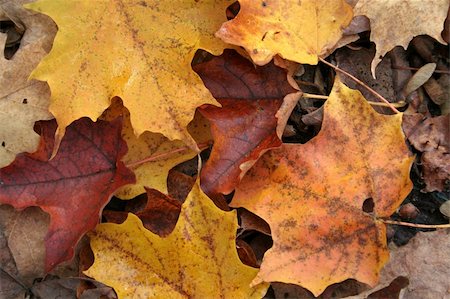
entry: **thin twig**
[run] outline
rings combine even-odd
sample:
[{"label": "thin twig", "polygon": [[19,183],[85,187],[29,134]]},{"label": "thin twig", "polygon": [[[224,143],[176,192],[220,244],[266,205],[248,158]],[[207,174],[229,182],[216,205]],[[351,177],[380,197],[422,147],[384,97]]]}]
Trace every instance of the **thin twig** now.
[{"label": "thin twig", "polygon": [[[420,69],[418,68],[402,66],[393,65],[392,67],[393,69],[408,70],[418,71]],[[435,72],[434,73],[450,74],[450,71],[446,70],[443,70],[437,69],[433,71]]]},{"label": "thin twig", "polygon": [[[150,156],[138,161],[132,162],[126,164],[126,167],[131,168],[135,168],[145,163],[150,162],[161,160],[171,156],[178,153],[186,151],[190,149],[190,147],[186,146],[183,147],[171,150],[167,152],[162,153],[155,155]],[[201,151],[209,147],[212,142],[213,141],[209,141],[204,143],[198,144],[198,147]]]},{"label": "thin twig", "polygon": [[[322,100],[327,100],[329,96],[312,94],[307,93],[303,93],[301,97],[308,98]],[[377,106],[389,107],[390,106],[383,102],[379,102],[367,101],[370,105]],[[389,104],[395,107],[404,107],[407,103],[404,101],[399,101],[401,102],[393,103],[391,103]]]},{"label": "thin twig", "polygon": [[390,224],[405,226],[413,227],[417,228],[436,229],[441,229],[450,228],[450,224],[433,225],[421,224],[417,224],[399,221],[389,220],[381,219],[377,219],[379,220],[383,222],[383,223]]},{"label": "thin twig", "polygon": [[396,113],[401,113],[394,106],[381,95],[377,92],[368,86],[363,82],[349,73],[330,63],[323,59],[319,57],[319,60],[336,70],[338,72],[342,73],[346,75],[365,88],[374,95],[385,103],[390,109]]}]

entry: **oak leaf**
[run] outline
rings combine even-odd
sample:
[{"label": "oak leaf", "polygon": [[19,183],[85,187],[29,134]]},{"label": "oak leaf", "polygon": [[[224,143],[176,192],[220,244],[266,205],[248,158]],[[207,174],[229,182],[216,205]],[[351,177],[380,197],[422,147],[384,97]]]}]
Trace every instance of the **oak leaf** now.
[{"label": "oak leaf", "polygon": [[444,24],[449,6],[449,0],[419,1],[403,1],[381,0],[376,1],[366,0],[359,0],[354,9],[354,15],[366,15],[370,20],[371,34],[370,38],[376,45],[376,53],[371,65],[372,74],[375,78],[375,69],[382,57],[396,46],[401,46],[406,49],[410,41],[416,36],[426,34],[434,38],[441,43],[445,43],[440,34],[444,28]]},{"label": "oak leaf", "polygon": [[48,272],[61,262],[70,259],[73,254],[73,248],[84,233],[95,227],[99,220],[100,211],[105,206],[116,189],[128,183],[133,183],[135,179],[133,173],[125,167],[120,160],[126,151],[126,146],[120,135],[122,121],[118,120],[110,123],[102,121],[94,123],[86,118],[77,121],[71,125],[62,141],[58,153],[52,160],[48,160],[52,152],[56,127],[56,121],[42,122],[40,126],[41,132],[41,142],[37,152],[30,154],[21,154],[16,157],[15,161],[8,166],[0,169],[0,203],[10,204],[17,209],[23,209],[30,206],[38,206],[50,215],[50,223],[48,232],[45,239],[46,253],[45,268]]},{"label": "oak leaf", "polygon": [[35,121],[51,119],[52,115],[47,110],[50,99],[50,92],[47,84],[36,80],[28,80],[29,75],[39,62],[50,50],[52,40],[56,32],[56,26],[48,17],[37,13],[28,11],[21,6],[25,0],[0,2],[0,16],[4,14],[10,19],[17,22],[16,26],[25,26],[25,32],[20,42],[20,47],[11,59],[6,59],[3,54],[7,39],[7,34],[0,33],[0,71],[0,168],[5,166],[12,162],[18,153],[35,151],[39,143],[39,135],[34,132],[33,128]]},{"label": "oak leaf", "polygon": [[341,38],[343,28],[350,24],[353,15],[352,8],[345,0],[328,1],[324,0],[305,0],[301,1],[293,0],[276,1],[268,0],[262,1],[240,0],[240,10],[236,18],[224,23],[216,35],[228,43],[244,47],[257,65],[267,64],[277,53],[286,59],[307,64],[317,64],[318,58],[327,56]]},{"label": "oak leaf", "polygon": [[[138,137],[134,133],[130,120],[130,113],[122,104],[120,100],[115,99],[107,110],[102,114],[101,119],[109,121],[121,116],[123,119],[122,138],[127,142],[128,151],[123,158],[122,161],[132,169],[136,176],[136,182],[131,185],[127,185],[120,188],[115,195],[122,199],[130,199],[145,192],[144,186],[158,190],[164,194],[168,194],[167,185],[167,177],[170,170],[175,166],[196,156],[196,152],[186,147],[183,142],[177,140],[173,141],[168,139],[161,134],[149,132],[145,132]],[[188,129],[192,136],[200,143],[210,141],[212,137],[210,135],[208,121],[196,113],[193,121],[189,124]],[[141,161],[150,157],[156,158],[143,163]]]},{"label": "oak leaf", "polygon": [[210,105],[202,106],[199,110],[211,123],[211,131],[214,141],[214,145],[208,160],[201,172],[201,184],[204,191],[209,195],[219,193],[228,194],[233,191],[236,185],[246,172],[257,160],[266,151],[281,145],[281,136],[286,122],[300,95],[288,82],[286,71],[272,64],[262,67],[256,67],[247,59],[233,51],[229,50],[207,62],[194,66],[194,70],[199,74],[206,86],[223,107],[217,107]]},{"label": "oak leaf", "polygon": [[28,5],[27,7],[48,15],[55,21],[59,29],[51,51],[33,72],[31,78],[48,82],[52,91],[51,102],[49,109],[56,118],[59,126],[57,133],[58,141],[62,136],[66,127],[76,119],[86,116],[94,120],[98,118],[109,105],[112,97],[120,96],[131,115],[131,122],[137,137],[146,131],[161,133],[170,139],[180,139],[196,150],[196,145],[186,130],[187,124],[192,120],[196,107],[206,103],[217,104],[198,76],[191,70],[191,61],[197,49],[203,49],[219,55],[226,45],[218,39],[214,37],[214,33],[226,19],[225,10],[232,0],[178,1],[137,0],[117,1],[61,0],[42,0]]},{"label": "oak leaf", "polygon": [[249,284],[256,275],[257,269],[242,264],[237,254],[235,239],[237,227],[236,212],[224,212],[217,208],[200,189],[197,182],[182,207],[178,221],[173,232],[164,239],[145,229],[138,217],[130,213],[123,224],[102,223],[90,234],[91,244],[95,257],[95,263],[84,274],[113,287],[120,298],[137,297],[147,298],[156,297],[182,298],[186,297],[203,298],[261,298],[265,293],[269,284],[263,283],[251,288]]},{"label": "oak leaf", "polygon": [[263,156],[247,174],[237,188],[231,206],[245,208],[267,221],[270,226],[274,243],[273,247],[266,252],[258,275],[254,282],[273,281],[298,284],[308,289],[317,297],[328,285],[352,278],[371,285],[377,282],[379,272],[389,256],[386,246],[385,226],[371,215],[362,210],[365,200],[371,198],[375,205],[374,214],[379,217],[386,217],[392,214],[413,187],[408,174],[413,160],[407,148],[401,126],[402,114],[390,116],[377,114],[364,99],[359,91],[350,90],[337,78],[329,98],[325,104],[322,128],[318,135],[306,144],[285,144]]}]

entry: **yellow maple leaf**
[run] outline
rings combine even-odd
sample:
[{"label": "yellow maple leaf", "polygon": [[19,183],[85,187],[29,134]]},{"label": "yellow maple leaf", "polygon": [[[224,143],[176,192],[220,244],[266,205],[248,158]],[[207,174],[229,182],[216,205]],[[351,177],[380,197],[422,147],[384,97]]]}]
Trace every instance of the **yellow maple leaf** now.
[{"label": "yellow maple leaf", "polygon": [[405,138],[401,128],[402,114],[389,116],[376,113],[359,92],[348,88],[337,79],[325,105],[322,129],[316,137],[304,145],[294,144],[285,144],[263,156],[244,178],[236,190],[231,206],[245,208],[263,218],[270,225],[274,246],[265,253],[260,272],[254,282],[273,281],[298,284],[308,289],[317,297],[328,285],[352,278],[373,286],[377,281],[380,270],[389,257],[386,242],[385,225],[362,209],[365,200],[371,198],[374,203],[374,215],[380,217],[386,217],[391,215],[412,189],[409,173],[413,159],[406,145]]},{"label": "yellow maple leaf", "polygon": [[[145,192],[145,187],[156,189],[162,193],[167,194],[167,177],[170,170],[175,166],[196,156],[198,153],[188,148],[182,142],[177,140],[173,141],[169,140],[161,134],[149,132],[145,132],[138,137],[136,137],[130,122],[130,116],[128,110],[124,108],[120,100],[113,100],[112,105],[102,114],[101,119],[111,121],[119,116],[123,118],[122,138],[126,141],[128,147],[128,151],[122,160],[136,174],[136,183],[122,187],[114,194],[121,199],[130,199]],[[188,129],[191,134],[198,143],[206,142],[212,139],[209,128],[209,122],[197,113],[193,121],[189,124]],[[155,157],[155,159],[143,163],[139,162],[150,157]]]},{"label": "yellow maple leaf", "polygon": [[152,297],[165,298],[261,298],[267,290],[268,284],[262,283],[254,287],[248,286],[259,270],[242,264],[237,254],[235,239],[237,227],[236,211],[225,212],[217,208],[201,190],[197,182],[184,203],[176,226],[172,233],[164,238],[152,233],[143,227],[142,222],[134,214],[129,214],[127,220],[120,225],[110,223],[100,224],[90,235],[91,245],[95,258],[94,264],[85,274],[113,287],[120,298],[148,298]]},{"label": "yellow maple leaf", "polygon": [[172,140],[176,139],[181,140],[195,149],[196,145],[186,130],[187,124],[192,120],[196,107],[206,103],[218,105],[198,76],[191,68],[190,63],[197,49],[201,48],[219,55],[226,45],[214,36],[214,33],[226,19],[225,10],[232,0],[175,1],[137,0],[114,1],[66,0],[43,0],[26,6],[48,15],[55,21],[59,29],[50,53],[31,74],[32,78],[48,82],[52,91],[50,110],[57,120],[59,126],[57,137],[61,138],[66,127],[77,118],[88,116],[95,121],[110,104],[110,99],[115,96],[120,96],[131,115],[131,122],[137,137],[145,131],[161,133]]},{"label": "yellow maple leaf", "polygon": [[371,34],[370,38],[376,45],[376,53],[371,66],[372,74],[375,78],[375,70],[384,55],[398,45],[406,49],[413,37],[424,34],[429,35],[441,43],[445,43],[441,36],[450,2],[449,0],[408,1],[388,0],[379,0],[375,1],[369,0],[359,0],[354,9],[355,15],[366,15],[370,20]]},{"label": "yellow maple leaf", "polygon": [[245,0],[240,0],[240,10],[236,18],[224,23],[216,35],[226,42],[244,47],[248,52],[255,63],[261,65],[268,63],[274,55],[279,54],[284,58],[301,63],[312,64],[317,64],[318,58],[327,56],[342,36],[342,31],[351,21],[353,14],[351,6],[344,0],[304,0],[300,1],[294,0],[267,0],[263,1]]}]

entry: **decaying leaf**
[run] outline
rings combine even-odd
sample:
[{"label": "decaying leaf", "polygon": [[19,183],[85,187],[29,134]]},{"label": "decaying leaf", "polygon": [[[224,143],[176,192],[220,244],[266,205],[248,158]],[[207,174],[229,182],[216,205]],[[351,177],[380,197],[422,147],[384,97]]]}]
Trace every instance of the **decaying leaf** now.
[{"label": "decaying leaf", "polygon": [[375,76],[375,69],[383,56],[397,45],[402,46],[405,50],[412,38],[419,35],[426,34],[434,38],[441,43],[445,43],[441,36],[449,5],[449,0],[419,1],[403,1],[381,0],[374,1],[370,0],[359,0],[354,9],[354,15],[365,15],[370,19],[371,33],[371,39],[376,45],[376,53],[371,66],[372,75]]},{"label": "decaying leaf", "polygon": [[[110,121],[120,116],[123,118],[122,138],[126,141],[128,147],[128,151],[122,160],[126,164],[133,170],[136,176],[136,183],[131,185],[124,186],[117,191],[115,195],[123,199],[130,199],[145,192],[144,186],[158,190],[167,195],[167,180],[168,172],[175,166],[196,156],[196,152],[186,147],[182,141],[171,141],[162,135],[157,133],[145,132],[138,137],[136,137],[130,122],[130,116],[129,112],[122,104],[120,100],[115,99],[107,110],[102,114],[101,119]],[[188,127],[189,131],[199,143],[211,140],[208,123],[201,115],[196,115],[194,119]],[[136,163],[150,157],[156,158],[144,163]],[[184,148],[184,150],[176,151]]]},{"label": "decaying leaf", "polygon": [[380,277],[380,284],[374,289],[365,292],[359,295],[345,298],[350,299],[381,298],[374,296],[369,296],[379,289],[387,285],[396,278],[400,276],[406,277],[409,281],[402,298],[409,299],[419,298],[423,299],[446,298],[450,297],[450,279],[449,281],[450,257],[448,250],[450,247],[450,230],[441,230],[433,232],[420,232],[405,246],[391,248],[390,260],[381,272]]},{"label": "decaying leaf", "polygon": [[419,115],[419,121],[412,124],[405,122],[404,129],[408,139],[415,148],[422,152],[421,161],[423,172],[423,178],[426,184],[424,192],[440,191],[444,190],[445,186],[450,180],[450,120],[450,114],[420,120]]},{"label": "decaying leaf", "polygon": [[401,126],[402,114],[390,116],[377,114],[358,91],[350,90],[337,79],[326,103],[322,129],[316,137],[304,145],[286,144],[265,154],[246,175],[237,188],[231,206],[245,208],[264,219],[270,225],[274,246],[265,253],[261,269],[254,283],[265,281],[276,281],[301,285],[317,296],[329,285],[350,278],[372,285],[376,284],[379,272],[388,258],[384,225],[362,210],[363,204],[367,199],[374,201],[374,215],[385,218],[393,213],[412,188],[409,172],[413,159],[407,148]]},{"label": "decaying leaf", "polygon": [[56,121],[49,121],[40,123],[41,135],[41,144],[35,153],[18,155],[13,163],[4,168],[0,169],[0,203],[10,204],[17,209],[23,209],[30,206],[38,206],[50,215],[50,223],[48,232],[45,239],[46,253],[45,270],[50,272],[58,263],[72,258],[74,247],[84,233],[95,227],[99,220],[99,214],[116,189],[128,183],[133,183],[135,179],[133,173],[125,167],[120,160],[126,151],[126,146],[121,137],[121,120],[110,122],[99,121],[94,123],[86,118],[82,118],[69,127],[65,136],[62,141],[58,154],[52,159],[48,160],[52,152],[56,127]]},{"label": "decaying leaf", "polygon": [[15,21],[26,27],[24,35],[20,42],[20,48],[10,60],[5,59],[3,54],[6,43],[7,35],[0,32],[0,129],[0,168],[5,166],[12,162],[17,154],[23,152],[33,152],[39,144],[39,135],[32,131],[35,121],[53,118],[47,110],[50,99],[48,84],[34,80],[28,81],[29,76],[33,68],[35,68],[44,55],[50,50],[51,43],[56,31],[56,25],[46,16],[28,11],[20,6],[27,0],[0,2],[0,14],[4,14]]},{"label": "decaying leaf", "polygon": [[223,107],[216,107],[208,104],[198,110],[211,122],[211,130],[214,140],[214,145],[210,156],[201,173],[201,184],[204,191],[209,195],[219,193],[228,194],[233,191],[236,185],[246,172],[257,160],[266,151],[281,145],[281,136],[287,121],[301,94],[291,86],[286,78],[286,71],[272,64],[262,67],[255,67],[250,61],[233,51],[225,51],[224,54],[209,61],[195,66],[194,70],[199,74],[206,86]]},{"label": "decaying leaf", "polygon": [[436,68],[436,63],[428,63],[420,68],[412,77],[408,82],[406,86],[405,87],[405,95],[409,95],[409,94],[417,89],[421,86],[425,84],[431,77]]},{"label": "decaying leaf", "polygon": [[131,123],[137,136],[146,131],[161,133],[170,139],[180,139],[196,150],[196,145],[185,128],[194,116],[195,108],[205,103],[217,104],[198,76],[192,71],[190,64],[197,49],[201,48],[219,55],[226,45],[218,39],[214,37],[214,33],[226,19],[225,10],[232,0],[174,1],[135,0],[131,1],[43,0],[26,6],[48,15],[55,21],[59,29],[51,51],[32,73],[32,78],[48,82],[52,91],[50,110],[57,120],[59,127],[56,135],[61,138],[66,127],[76,119],[86,116],[94,120],[98,118],[109,105],[112,97],[120,96],[131,115]]},{"label": "decaying leaf", "polygon": [[174,230],[169,236],[162,238],[145,229],[139,219],[131,213],[123,224],[101,224],[90,234],[91,244],[95,257],[94,264],[85,274],[113,287],[120,298],[127,298],[131,296],[144,298],[159,297],[182,298],[186,297],[203,298],[261,298],[269,287],[264,282],[252,288],[248,285],[256,275],[258,270],[242,264],[237,254],[235,240],[237,225],[236,212],[224,212],[217,208],[200,189],[197,182],[183,205],[178,222]]},{"label": "decaying leaf", "polygon": [[353,14],[352,7],[344,0],[327,1],[323,0],[305,0],[301,1],[293,0],[274,1],[268,0],[262,1],[240,0],[240,10],[236,18],[224,23],[216,35],[228,43],[244,47],[256,64],[263,65],[267,63],[277,54],[286,59],[307,64],[317,64],[319,57],[326,57],[334,47],[341,37],[343,28],[350,24]]}]

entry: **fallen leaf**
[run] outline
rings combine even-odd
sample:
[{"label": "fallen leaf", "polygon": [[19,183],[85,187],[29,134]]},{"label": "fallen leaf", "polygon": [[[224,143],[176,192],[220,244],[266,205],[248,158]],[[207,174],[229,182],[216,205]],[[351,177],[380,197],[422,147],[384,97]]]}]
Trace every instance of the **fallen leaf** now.
[{"label": "fallen leaf", "polygon": [[210,105],[201,107],[200,111],[211,123],[211,131],[214,141],[214,145],[211,153],[200,174],[202,188],[210,196],[219,193],[228,194],[233,191],[236,185],[245,173],[257,160],[266,151],[281,145],[281,136],[288,118],[300,95],[288,82],[285,70],[272,64],[262,67],[255,67],[250,61],[233,51],[225,51],[224,54],[209,61],[195,66],[194,70],[199,74],[206,86],[223,107],[217,107]]},{"label": "fallen leaf", "polygon": [[450,181],[450,117],[448,114],[430,118],[423,119],[403,127],[410,143],[418,150],[422,152],[421,161],[423,172],[423,177],[426,187],[422,190],[426,192],[439,191],[443,191],[447,182]]},{"label": "fallen leaf", "polygon": [[7,239],[4,234],[2,230],[0,230],[0,296],[3,298],[20,299],[24,298],[24,294],[26,291],[25,287],[20,282],[15,279],[18,272],[15,266],[14,259],[8,247]]},{"label": "fallen leaf", "polygon": [[47,231],[49,221],[48,216],[36,207],[31,207],[19,212],[12,207],[7,205],[0,205],[0,228],[4,233],[8,243],[8,247],[12,255],[17,270],[16,275],[20,277],[21,281],[29,286],[33,284],[34,279],[38,277],[43,277],[45,273],[44,269],[45,253],[44,238]]},{"label": "fallen leaf", "polygon": [[343,28],[350,24],[353,16],[352,7],[343,0],[330,1],[322,0],[308,0],[298,1],[294,0],[274,1],[268,0],[262,1],[240,0],[240,10],[236,18],[224,23],[216,35],[227,43],[244,47],[257,65],[265,65],[277,54],[286,59],[305,64],[317,64],[319,57],[327,57],[341,37]]},{"label": "fallen leaf", "polygon": [[374,286],[378,279],[378,274],[388,257],[386,245],[385,226],[371,215],[362,211],[363,203],[370,198],[374,203],[374,214],[379,217],[387,217],[393,213],[412,188],[409,172],[413,160],[407,148],[401,126],[402,114],[389,116],[376,113],[358,91],[350,90],[337,79],[326,103],[322,129],[316,137],[304,145],[286,144],[265,154],[246,175],[237,188],[231,206],[245,208],[264,219],[270,226],[274,243],[272,248],[265,253],[260,272],[253,283],[276,281],[301,285],[317,296],[329,285],[350,278]]},{"label": "fallen leaf", "polygon": [[[49,109],[56,118],[59,126],[57,133],[58,140],[63,136],[65,128],[76,119],[86,116],[95,120],[109,107],[112,96],[120,96],[131,115],[131,123],[137,136],[146,131],[161,133],[168,138],[182,140],[195,150],[197,146],[186,130],[187,124],[192,120],[196,107],[206,103],[213,104],[217,103],[191,68],[191,61],[197,49],[203,49],[217,55],[227,46],[214,36],[214,33],[226,19],[225,10],[233,1],[229,0],[186,1],[182,0],[165,2],[150,0],[99,2],[72,0],[42,0],[26,6],[49,16],[57,23],[59,30],[50,53],[32,73],[32,78],[48,82],[52,91],[51,102]],[[163,23],[164,30],[160,30]]]},{"label": "fallen leaf", "polygon": [[[403,294],[403,298],[419,298],[423,299],[446,298],[450,297],[450,279],[449,281],[450,257],[448,254],[448,248],[450,248],[450,231],[445,229],[432,232],[419,232],[407,245],[400,247],[393,246],[391,249],[390,260],[381,272],[380,277],[380,286],[383,287],[399,276],[408,277],[409,283]],[[352,299],[373,298],[369,296],[381,287],[377,287],[356,296],[350,297],[346,299]]]},{"label": "fallen leaf", "polygon": [[[167,185],[167,177],[170,170],[175,166],[196,156],[196,152],[186,147],[184,143],[180,141],[171,141],[162,135],[157,133],[145,132],[138,137],[134,133],[130,120],[130,113],[122,104],[120,100],[115,99],[107,110],[102,114],[101,119],[110,121],[120,116],[123,120],[122,137],[128,145],[128,151],[123,158],[122,161],[132,169],[136,176],[136,183],[124,186],[118,190],[115,195],[122,199],[131,199],[145,192],[145,187],[156,189],[165,194],[168,194]],[[188,128],[194,138],[200,143],[210,141],[212,138],[209,132],[209,126],[206,119],[197,114]],[[144,163],[138,162],[150,157],[155,158]]]},{"label": "fallen leaf", "polygon": [[370,19],[371,33],[371,39],[376,45],[376,53],[371,65],[371,72],[375,78],[375,69],[383,56],[397,45],[401,46],[406,49],[410,41],[416,36],[426,34],[432,37],[441,43],[445,43],[441,36],[449,5],[449,0],[419,1],[409,1],[405,2],[401,1],[383,0],[374,1],[368,0],[359,0],[354,9],[354,15],[365,15]]},{"label": "fallen leaf", "polygon": [[50,92],[47,84],[34,80],[27,81],[33,67],[34,69],[45,54],[50,50],[51,43],[56,32],[56,27],[49,17],[25,10],[21,5],[27,0],[0,2],[0,14],[3,12],[15,21],[20,19],[20,24],[26,27],[25,33],[20,43],[20,48],[10,60],[5,59],[3,54],[6,43],[7,35],[0,32],[0,48],[1,52],[0,59],[0,128],[0,168],[5,166],[12,162],[18,153],[35,151],[39,143],[39,135],[32,131],[35,121],[53,118],[47,110],[50,98]]},{"label": "fallen leaf", "polygon": [[249,287],[251,280],[255,277],[258,270],[242,264],[237,254],[235,240],[237,225],[236,212],[224,212],[217,208],[200,189],[197,182],[183,205],[179,219],[174,230],[169,236],[162,238],[145,229],[138,217],[130,213],[123,224],[102,223],[90,234],[91,244],[95,257],[94,265],[84,273],[114,288],[119,298],[138,297],[146,298],[153,297],[164,297],[179,298],[184,297],[207,298],[225,297],[234,298],[262,298],[269,285],[264,283],[254,287]]},{"label": "fallen leaf", "polygon": [[421,67],[412,77],[408,82],[406,86],[404,91],[405,95],[409,95],[412,92],[416,90],[421,86],[423,85],[430,79],[434,72],[436,68],[436,63],[428,63]]},{"label": "fallen leaf", "polygon": [[[390,101],[395,103],[399,100],[404,100],[404,96],[400,93],[396,92],[394,87],[395,81],[395,70],[392,69],[392,63],[389,55],[385,56],[376,69],[376,79],[373,79],[370,68],[370,61],[373,59],[375,52],[374,46],[368,49],[364,48],[358,50],[354,50],[347,48],[338,49],[335,56],[338,63],[339,67],[361,80],[368,86]],[[381,100],[365,88],[347,76],[342,76],[342,82],[351,88],[359,90],[367,100],[377,102]]]},{"label": "fallen leaf", "polygon": [[66,135],[62,140],[59,152],[52,160],[48,160],[52,152],[56,127],[56,121],[49,121],[40,123],[41,135],[41,142],[38,150],[32,154],[21,154],[7,167],[0,169],[0,203],[9,204],[20,210],[30,206],[38,206],[50,215],[50,223],[48,232],[45,238],[46,253],[45,270],[48,272],[58,264],[71,258],[75,246],[84,233],[95,227],[99,220],[99,214],[117,188],[135,180],[131,171],[126,168],[120,160],[126,151],[126,146],[120,136],[122,122],[118,120],[110,123],[101,121],[95,123],[85,118],[77,121],[68,128]]}]

